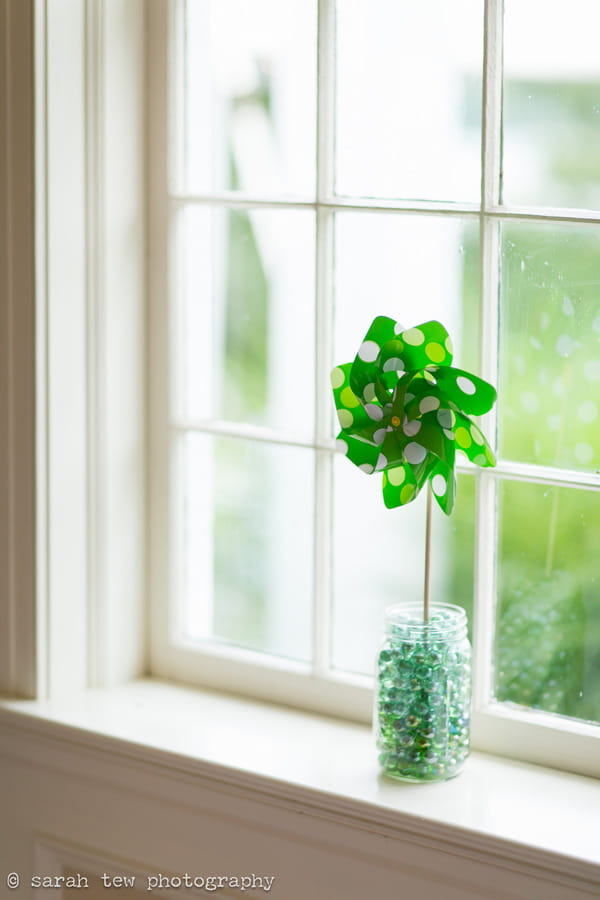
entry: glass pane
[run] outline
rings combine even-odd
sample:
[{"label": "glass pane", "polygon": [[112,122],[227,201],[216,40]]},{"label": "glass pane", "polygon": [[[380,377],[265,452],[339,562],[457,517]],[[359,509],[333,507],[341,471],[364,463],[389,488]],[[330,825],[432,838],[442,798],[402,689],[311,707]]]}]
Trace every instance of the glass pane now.
[{"label": "glass pane", "polygon": [[310,450],[197,434],[188,434],[181,440],[180,531],[182,549],[178,574],[183,601],[182,628],[185,639],[209,638],[242,647],[300,660],[309,659],[311,643],[312,578],[313,460]]},{"label": "glass pane", "polygon": [[502,228],[501,345],[501,371],[498,407],[500,418],[500,451],[503,456],[520,461],[595,471],[600,465],[600,295],[600,231],[595,226],[515,224]]},{"label": "glass pane", "polygon": [[181,294],[178,329],[181,352],[176,352],[180,371],[178,408],[190,417],[223,419],[275,428],[310,438],[312,434],[314,379],[314,222],[313,212],[268,210],[231,211],[194,206],[184,210],[180,250]]},{"label": "glass pane", "polygon": [[596,0],[571,0],[568,5],[540,0],[505,0],[505,51],[503,167],[504,171],[504,201],[516,204],[532,203],[547,206],[600,207],[600,94],[597,87],[600,74],[600,58],[597,39],[600,28],[600,6]]},{"label": "glass pane", "polygon": [[183,79],[183,135],[182,172],[177,173],[183,190],[189,192],[235,189],[284,195],[290,193],[315,194],[316,53],[316,0],[204,0],[185,3],[185,61]]},{"label": "glass pane", "polygon": [[495,673],[496,699],[590,721],[600,721],[600,605],[598,601],[600,582],[597,559],[600,542],[600,493],[523,483],[503,482],[500,494],[500,554],[498,566],[498,598]]},{"label": "glass pane", "polygon": [[345,0],[337,5],[336,193],[372,197],[478,201],[480,186],[480,137],[483,28],[483,2],[479,0],[429,0],[420,3],[394,2],[390,0]]},{"label": "glass pane", "polygon": [[[423,601],[426,496],[424,490],[415,501],[402,508],[386,510],[382,497],[380,474],[366,475],[344,458],[336,456],[334,471],[334,590],[332,654],[334,667],[357,673],[373,675],[376,651],[382,636],[383,614],[386,607],[405,600]],[[473,567],[474,478],[464,474],[458,478],[457,501],[452,517],[446,517],[434,501],[432,518],[431,602],[448,602],[464,607],[471,618],[472,609]]]},{"label": "glass pane", "polygon": [[479,233],[477,224],[454,218],[366,213],[340,213],[336,215],[335,328],[335,364],[349,362],[354,358],[363,337],[375,315],[387,315],[408,327],[436,318],[446,326],[454,343],[456,365],[477,372],[478,365],[479,279]]}]

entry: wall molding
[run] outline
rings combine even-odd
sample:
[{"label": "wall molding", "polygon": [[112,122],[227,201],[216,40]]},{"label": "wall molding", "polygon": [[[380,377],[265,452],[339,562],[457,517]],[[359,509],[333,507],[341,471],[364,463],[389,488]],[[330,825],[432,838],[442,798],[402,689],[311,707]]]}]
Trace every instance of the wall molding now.
[{"label": "wall molding", "polygon": [[[149,891],[147,885],[152,883],[148,879],[161,873],[168,877],[174,873],[161,872],[160,866],[150,867],[142,866],[137,860],[125,859],[119,855],[99,851],[81,844],[64,841],[51,834],[36,834],[34,846],[34,869],[36,873],[70,873],[90,892],[85,897],[105,897],[109,884],[101,878],[107,874],[111,881],[119,877],[128,879],[124,883],[111,885],[113,890],[123,889],[126,893],[128,900],[140,900],[149,896],[163,900],[177,900],[189,893],[179,888],[153,888]],[[218,892],[219,897],[229,900],[239,899],[239,892],[233,893],[220,888]],[[134,885],[130,884],[133,877]]]},{"label": "wall molding", "polygon": [[0,691],[18,698],[58,696],[92,685],[114,684],[138,675],[145,668],[145,163],[144,0],[0,0]]}]

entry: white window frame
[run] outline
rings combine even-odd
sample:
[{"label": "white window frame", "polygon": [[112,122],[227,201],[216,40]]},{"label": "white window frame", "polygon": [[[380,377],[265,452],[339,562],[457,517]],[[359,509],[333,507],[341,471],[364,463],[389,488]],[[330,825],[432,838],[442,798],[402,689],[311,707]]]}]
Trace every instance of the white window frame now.
[{"label": "white window frame", "polygon": [[0,241],[7,263],[2,267],[7,329],[0,329],[0,340],[7,391],[0,396],[0,417],[9,434],[0,476],[8,502],[2,513],[0,627],[0,692],[13,696],[53,699],[92,687],[110,686],[140,675],[145,671],[145,442],[145,219],[143,27],[143,0],[63,0],[5,0],[0,9],[4,28],[2,98],[5,128],[0,141],[0,184],[5,192],[6,240]]},{"label": "white window frame", "polygon": [[[284,201],[272,197],[225,191],[200,195],[179,195],[170,185],[168,135],[174,132],[177,85],[169,73],[177,70],[181,0],[156,0],[150,7],[150,42],[151,150],[150,278],[152,294],[150,331],[153,378],[151,412],[152,460],[152,600],[151,671],[155,674],[364,721],[371,717],[372,693],[368,680],[328,670],[329,625],[326,605],[330,583],[332,443],[330,433],[331,400],[324,390],[332,361],[332,326],[333,218],[337,210],[346,210],[478,218],[480,226],[481,266],[481,377],[497,382],[498,344],[499,223],[503,221],[598,222],[597,216],[587,210],[520,208],[500,204],[503,0],[485,0],[482,141],[482,191],[480,204],[374,201],[335,196],[333,189],[334,61],[334,0],[318,0],[317,191],[315,199]],[[185,203],[232,208],[311,208],[316,214],[316,427],[313,448],[315,455],[315,567],[313,665],[307,666],[209,643],[201,650],[176,643],[171,637],[169,598],[173,597],[168,550],[173,513],[169,492],[169,431],[174,427],[169,408],[169,310],[169,224],[171,211]],[[472,734],[474,747],[586,774],[600,775],[600,727],[534,710],[519,709],[490,700],[495,587],[496,499],[501,479],[600,490],[600,480],[593,474],[501,461],[495,469],[478,471],[477,509],[475,535],[474,699]],[[219,422],[178,422],[177,428],[277,442],[276,438],[252,427]],[[486,432],[495,434],[495,414],[486,416]],[[171,96],[163,87],[170,83]]]}]

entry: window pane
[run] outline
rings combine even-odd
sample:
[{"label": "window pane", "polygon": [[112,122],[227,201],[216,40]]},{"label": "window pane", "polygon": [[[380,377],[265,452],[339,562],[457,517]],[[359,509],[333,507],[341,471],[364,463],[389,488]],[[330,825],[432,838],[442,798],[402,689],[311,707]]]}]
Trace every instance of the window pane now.
[{"label": "window pane", "polygon": [[540,0],[505,0],[504,165],[504,198],[507,203],[533,203],[546,206],[600,207],[600,95],[598,89],[600,66],[597,37],[600,29],[600,6],[596,0],[572,0],[568,5]]},{"label": "window pane", "polygon": [[182,619],[185,639],[213,638],[229,644],[301,660],[309,659],[312,586],[313,459],[310,450],[197,434],[182,437],[179,495],[181,550],[178,576],[184,601]]},{"label": "window pane", "polygon": [[483,3],[479,0],[430,0],[418,3],[383,0],[345,0],[337,5],[336,190],[338,194],[374,197],[478,201],[480,185],[480,140]]},{"label": "window pane", "polygon": [[600,465],[600,300],[600,231],[595,226],[514,224],[502,228],[501,345],[501,374],[498,406],[500,415],[500,449],[503,456],[525,462],[594,470]]},{"label": "window pane", "polygon": [[503,482],[500,493],[500,554],[498,566],[498,598],[495,673],[496,698],[555,713],[600,722],[600,606],[598,602],[600,583],[597,560],[600,543],[600,493],[524,483]]},{"label": "window pane", "polygon": [[233,211],[193,206],[184,211],[180,260],[182,300],[178,328],[180,347],[175,359],[181,367],[178,409],[195,418],[216,418],[270,427],[310,438],[312,434],[314,379],[314,220],[312,212],[259,210]]},{"label": "window pane", "polygon": [[[334,469],[334,593],[332,650],[334,667],[358,673],[373,674],[375,653],[382,636],[383,614],[386,607],[402,601],[423,602],[425,518],[426,500],[424,489],[416,500],[405,507],[389,510],[384,507],[381,488],[381,474],[366,475],[338,455]],[[464,607],[470,617],[472,612],[473,565],[474,481],[472,475],[459,476],[456,507],[451,517],[446,517],[434,501],[432,518],[431,602],[448,602]]]},{"label": "window pane", "polygon": [[336,256],[335,289],[336,322],[335,335],[335,363],[351,361],[373,318],[377,315],[387,315],[409,327],[437,317],[448,328],[454,344],[456,365],[474,371],[478,370],[479,274],[479,233],[477,224],[454,218],[367,213],[338,213],[336,217]]},{"label": "window pane", "polygon": [[204,0],[185,3],[185,61],[183,81],[183,153],[178,181],[185,192],[200,192],[227,189],[284,194],[295,193],[314,194],[315,182],[316,50],[316,0]]}]

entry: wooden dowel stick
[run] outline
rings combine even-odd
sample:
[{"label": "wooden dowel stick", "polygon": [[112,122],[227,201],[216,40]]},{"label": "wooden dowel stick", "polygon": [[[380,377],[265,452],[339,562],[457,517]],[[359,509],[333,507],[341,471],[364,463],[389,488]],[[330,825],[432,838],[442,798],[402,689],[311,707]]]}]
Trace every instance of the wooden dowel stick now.
[{"label": "wooden dowel stick", "polygon": [[424,607],[423,614],[424,622],[428,623],[430,614],[430,561],[431,539],[432,500],[432,492],[430,483],[428,481],[427,492],[426,519],[425,550],[425,566],[424,589]]}]

